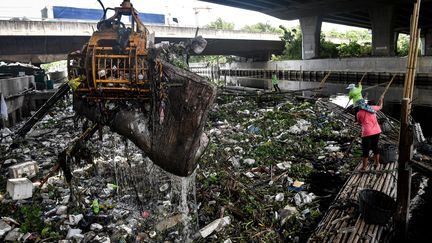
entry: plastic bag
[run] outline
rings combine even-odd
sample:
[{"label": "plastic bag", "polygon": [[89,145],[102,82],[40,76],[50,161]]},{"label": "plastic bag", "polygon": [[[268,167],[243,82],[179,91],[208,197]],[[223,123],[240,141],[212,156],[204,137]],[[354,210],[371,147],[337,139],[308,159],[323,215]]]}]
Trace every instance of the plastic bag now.
[{"label": "plastic bag", "polygon": [[8,110],[7,105],[5,101],[4,97],[1,93],[0,95],[0,100],[1,104],[0,109],[0,117],[6,120],[8,120]]}]

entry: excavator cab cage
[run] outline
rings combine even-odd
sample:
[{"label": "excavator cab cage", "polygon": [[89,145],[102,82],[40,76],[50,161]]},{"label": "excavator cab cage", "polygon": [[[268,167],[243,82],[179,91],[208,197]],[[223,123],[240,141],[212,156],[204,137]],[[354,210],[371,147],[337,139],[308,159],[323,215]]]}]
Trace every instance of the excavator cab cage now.
[{"label": "excavator cab cage", "polygon": [[[111,22],[115,22],[121,24],[124,28],[125,26],[121,21],[121,19],[123,15],[127,16],[131,16],[131,30],[137,32],[143,32],[145,31],[145,27],[138,17],[138,13],[135,10],[130,2],[130,0],[124,0],[120,7],[104,9],[104,13],[103,18],[98,24],[98,29],[99,31],[100,24],[106,22],[110,23]],[[115,14],[111,17],[107,19],[105,19],[107,10],[114,10]]]},{"label": "excavator cab cage", "polygon": [[[114,8],[115,14],[111,17],[107,19],[103,19],[97,24],[97,30],[93,34],[80,52],[75,52],[68,55],[68,70],[69,80],[78,80],[79,84],[73,93],[82,98],[94,98],[100,100],[125,99],[148,99],[151,97],[150,90],[150,83],[148,75],[147,50],[146,47],[148,32],[144,25],[139,19],[136,11],[133,7],[129,0],[124,0],[120,7]],[[121,21],[122,16],[131,16],[131,27],[127,27]],[[104,18],[105,14],[107,9],[104,9]]]}]

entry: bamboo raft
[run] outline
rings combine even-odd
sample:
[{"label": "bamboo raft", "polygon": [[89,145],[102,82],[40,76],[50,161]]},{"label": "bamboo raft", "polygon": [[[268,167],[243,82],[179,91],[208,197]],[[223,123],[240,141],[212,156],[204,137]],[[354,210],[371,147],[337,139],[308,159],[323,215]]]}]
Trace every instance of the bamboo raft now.
[{"label": "bamboo raft", "polygon": [[[385,226],[366,224],[359,213],[358,204],[358,198],[359,192],[363,189],[372,189],[380,191],[388,195],[394,199],[396,198],[397,178],[397,162],[381,164],[376,168],[372,168],[370,163],[367,171],[360,171],[361,163],[359,164],[345,183],[314,232],[307,242],[380,242],[389,240],[390,236],[393,231],[393,225],[390,223]],[[354,125],[354,116],[349,114],[340,107],[331,103],[318,101],[320,106],[324,109],[332,110],[335,114],[346,121],[348,125],[357,133],[354,134],[359,134],[359,126]],[[392,128],[389,132],[381,134],[380,143],[391,143],[396,144],[398,136],[398,127],[392,124]],[[383,113],[379,112],[378,117],[386,116]]]}]

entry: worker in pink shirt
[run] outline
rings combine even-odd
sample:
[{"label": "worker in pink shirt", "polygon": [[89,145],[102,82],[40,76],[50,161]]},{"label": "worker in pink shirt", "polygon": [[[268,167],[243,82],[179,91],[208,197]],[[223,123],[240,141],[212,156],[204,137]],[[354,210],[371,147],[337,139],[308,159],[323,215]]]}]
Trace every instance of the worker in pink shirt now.
[{"label": "worker in pink shirt", "polygon": [[[357,120],[362,126],[361,130],[362,144],[362,170],[365,170],[367,168],[368,164],[369,151],[372,150],[374,154],[374,160],[375,166],[379,166],[379,150],[378,146],[379,138],[381,133],[381,129],[377,120],[376,113],[372,113],[361,109],[357,114]],[[378,105],[374,106],[371,106],[374,111],[378,111],[382,108],[383,100],[384,96],[381,96]]]}]

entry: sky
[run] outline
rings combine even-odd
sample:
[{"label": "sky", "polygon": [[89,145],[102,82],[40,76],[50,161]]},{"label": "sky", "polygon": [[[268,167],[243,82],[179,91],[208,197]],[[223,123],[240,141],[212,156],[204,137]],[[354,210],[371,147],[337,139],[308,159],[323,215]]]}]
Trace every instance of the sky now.
[{"label": "sky", "polygon": [[[214,21],[220,17],[225,21],[235,23],[235,29],[240,29],[246,25],[250,25],[258,23],[268,23],[276,27],[282,25],[289,27],[299,26],[298,20],[288,21],[278,19],[274,17],[257,12],[193,0],[160,0],[156,1],[144,0],[131,0],[132,3],[139,12],[163,14],[167,17],[177,18],[180,26],[202,26]],[[1,0],[0,11],[0,18],[17,17],[26,17],[32,19],[41,17],[41,9],[47,6],[63,6],[85,8],[102,9],[96,0],[16,0],[12,1],[6,0]],[[344,32],[349,29],[355,29],[357,28],[334,24],[324,23],[322,27],[323,31],[334,29]],[[114,7],[119,6],[122,0],[103,0],[105,7]]]}]

